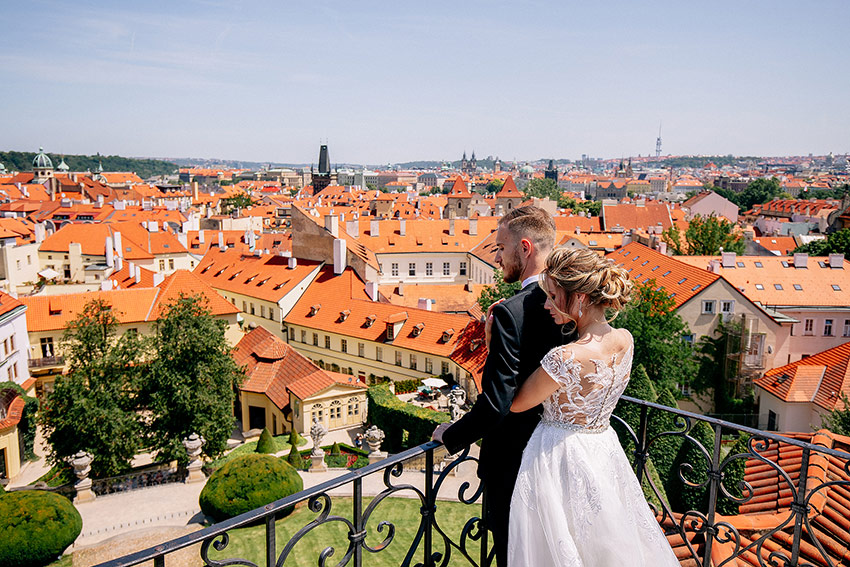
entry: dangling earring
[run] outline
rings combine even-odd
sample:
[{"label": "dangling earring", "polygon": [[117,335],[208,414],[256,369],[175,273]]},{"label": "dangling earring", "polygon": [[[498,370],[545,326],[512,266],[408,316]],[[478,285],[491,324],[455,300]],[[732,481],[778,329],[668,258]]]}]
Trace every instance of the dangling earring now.
[{"label": "dangling earring", "polygon": [[582,306],[582,302],[580,301],[578,309],[578,315],[580,319],[583,315]]}]

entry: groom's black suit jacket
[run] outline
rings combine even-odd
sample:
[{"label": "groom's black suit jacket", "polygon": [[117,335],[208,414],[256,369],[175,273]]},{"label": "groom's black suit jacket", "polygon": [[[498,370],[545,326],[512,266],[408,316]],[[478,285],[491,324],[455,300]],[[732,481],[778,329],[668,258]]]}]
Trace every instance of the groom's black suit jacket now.
[{"label": "groom's black suit jacket", "polygon": [[[493,308],[492,336],[482,378],[482,390],[470,411],[443,433],[443,443],[453,453],[482,438],[479,461],[478,475],[484,482],[488,492],[488,500],[494,507],[493,513],[506,515],[524,449],[540,418],[542,410],[540,405],[523,413],[510,413],[510,406],[519,388],[533,371],[538,368],[544,355],[552,348],[575,338],[562,336],[560,325],[555,324],[544,306],[546,295],[537,283],[532,283],[512,297]],[[507,517],[497,519],[507,525]]]}]

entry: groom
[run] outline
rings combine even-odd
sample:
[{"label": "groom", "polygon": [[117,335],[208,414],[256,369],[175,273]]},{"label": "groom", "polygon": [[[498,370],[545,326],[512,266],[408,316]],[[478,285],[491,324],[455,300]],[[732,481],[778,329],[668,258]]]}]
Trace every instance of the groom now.
[{"label": "groom", "polygon": [[496,262],[502,269],[505,282],[521,282],[522,289],[512,297],[494,306],[491,311],[492,330],[488,354],[483,371],[482,390],[471,410],[455,423],[438,425],[431,438],[444,443],[451,453],[459,452],[464,447],[482,438],[478,474],[486,490],[484,516],[487,527],[492,532],[498,567],[506,567],[510,502],[523,451],[540,418],[541,406],[522,413],[509,413],[513,398],[527,377],[538,367],[543,356],[552,348],[575,337],[564,337],[544,307],[546,295],[536,282],[545,265],[545,259],[555,244],[555,224],[545,210],[530,205],[512,210],[500,219],[496,236]]}]

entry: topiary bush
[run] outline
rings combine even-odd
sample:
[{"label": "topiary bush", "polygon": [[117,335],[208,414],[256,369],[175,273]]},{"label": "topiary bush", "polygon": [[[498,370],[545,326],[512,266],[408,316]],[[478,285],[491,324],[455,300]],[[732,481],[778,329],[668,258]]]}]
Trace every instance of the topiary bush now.
[{"label": "topiary bush", "polygon": [[417,390],[422,385],[422,381],[419,379],[411,379],[409,380],[400,380],[394,382],[394,389],[396,394],[400,394],[413,392]]},{"label": "topiary bush", "polygon": [[258,441],[255,451],[261,454],[269,454],[277,452],[274,440],[268,428],[264,428]]},{"label": "topiary bush", "polygon": [[289,444],[297,447],[302,445],[306,443],[306,441],[297,431],[293,426],[290,433],[289,438]]},{"label": "topiary bush", "polygon": [[383,430],[386,436],[382,448],[393,453],[429,441],[430,437],[437,425],[450,421],[450,416],[446,413],[436,411],[400,401],[390,390],[387,384],[373,385],[367,391],[368,405],[368,413],[371,423]]},{"label": "topiary bush", "polygon": [[82,520],[80,514],[68,499],[60,495],[43,491],[28,490],[5,493],[0,498],[0,532],[3,542],[0,546],[0,565],[7,567],[39,567],[53,562],[80,534],[82,527]]},{"label": "topiary bush", "polygon": [[[227,463],[211,475],[201,493],[199,499],[200,507],[204,514],[219,522],[273,502],[302,490],[303,482],[297,471],[283,459],[254,453],[244,456]],[[291,507],[280,515],[284,516],[292,512]]]},{"label": "topiary bush", "polygon": [[329,451],[330,454],[334,455],[338,455],[342,454],[342,450],[338,442],[334,442],[331,447]]},{"label": "topiary bush", "polygon": [[303,460],[299,451],[294,444],[290,443],[290,449],[288,454],[286,460],[291,466],[297,469],[301,469],[304,465]]}]

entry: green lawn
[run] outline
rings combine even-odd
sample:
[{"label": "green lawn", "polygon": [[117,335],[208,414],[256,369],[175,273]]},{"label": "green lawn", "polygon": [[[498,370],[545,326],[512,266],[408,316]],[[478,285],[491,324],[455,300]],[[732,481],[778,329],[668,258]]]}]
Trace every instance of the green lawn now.
[{"label": "green lawn", "polygon": [[[258,439],[254,439],[243,444],[237,447],[225,455],[207,464],[210,469],[217,469],[230,460],[243,455],[255,453],[258,441]],[[275,452],[288,451],[289,447],[289,433],[273,437],[273,441],[275,445]],[[308,442],[302,437],[299,446],[302,446]]]},{"label": "green lawn", "polygon": [[[391,522],[395,527],[395,538],[385,550],[373,554],[363,549],[363,562],[370,567],[399,567],[412,542],[419,525],[420,516],[419,511],[420,501],[406,498],[391,498],[383,501],[373,514],[367,528],[367,545],[374,546],[381,542],[388,531],[377,532],[377,525],[383,521]],[[348,528],[341,522],[331,522],[316,528],[304,537],[295,547],[286,562],[286,567],[315,567],[320,551],[332,545],[336,550],[326,564],[335,566],[343,556],[348,546]],[[265,563],[264,555],[265,526],[230,531],[230,544],[220,553],[211,548],[210,559],[217,560],[236,557],[249,560],[262,567]],[[480,516],[480,505],[466,505],[454,502],[438,502],[436,517],[440,526],[455,542],[459,541],[462,527],[471,516]],[[303,504],[291,515],[277,522],[276,535],[278,556],[291,536],[317,516]],[[352,498],[334,498],[331,514],[351,519]],[[453,567],[469,566],[468,562],[453,549],[449,565]],[[477,561],[480,547],[477,542],[471,541],[469,551]],[[434,550],[442,550],[442,538],[434,531]],[[422,562],[423,556],[420,548],[410,565]],[[364,500],[364,510],[368,504],[368,500]]]}]

